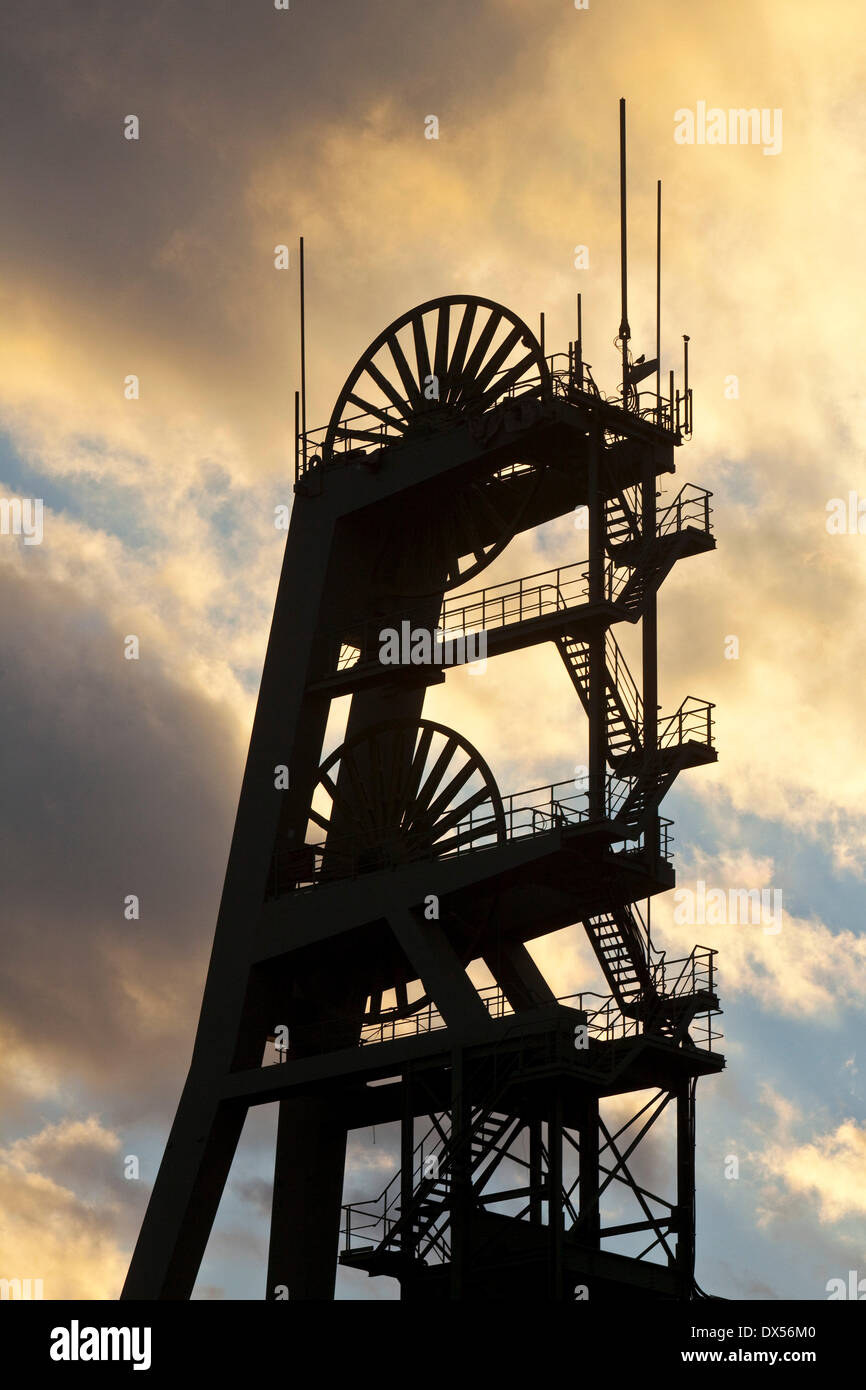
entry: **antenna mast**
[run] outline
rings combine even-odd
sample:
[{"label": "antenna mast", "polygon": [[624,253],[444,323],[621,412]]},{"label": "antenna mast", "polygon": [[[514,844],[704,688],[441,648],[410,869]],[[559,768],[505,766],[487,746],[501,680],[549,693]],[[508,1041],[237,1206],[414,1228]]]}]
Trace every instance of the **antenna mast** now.
[{"label": "antenna mast", "polygon": [[626,100],[621,97],[619,105],[620,127],[620,221],[621,243],[621,319],[619,329],[622,353],[622,394],[623,408],[626,404],[628,381],[628,344],[630,337],[627,306],[627,247],[626,170]]},{"label": "antenna mast", "polygon": [[660,349],[661,337],[660,325],[661,305],[661,240],[662,218],[662,187],[661,180],[657,181],[657,243],[656,266],[656,394],[657,398],[656,409],[656,424],[661,426],[662,422],[661,399],[661,355]]},{"label": "antenna mast", "polygon": [[300,245],[299,269],[300,285],[300,342],[301,364],[301,425],[304,471],[306,471],[307,452],[306,429],[306,370],[305,347],[305,286],[304,263],[304,239],[302,235],[299,239]]}]

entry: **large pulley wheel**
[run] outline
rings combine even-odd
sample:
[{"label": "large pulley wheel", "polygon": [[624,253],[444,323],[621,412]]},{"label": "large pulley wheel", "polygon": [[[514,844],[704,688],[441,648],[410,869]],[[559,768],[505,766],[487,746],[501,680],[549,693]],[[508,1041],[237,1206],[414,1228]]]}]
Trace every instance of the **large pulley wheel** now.
[{"label": "large pulley wheel", "polygon": [[468,741],[446,726],[424,719],[392,720],[359,733],[335,750],[321,766],[309,817],[324,834],[323,875],[339,878],[408,863],[421,858],[439,858],[480,845],[501,842],[507,833],[501,797],[487,763]]},{"label": "large pulley wheel", "polygon": [[[323,853],[323,877],[346,877],[505,841],[506,820],[501,797],[490,769],[475,748],[454,730],[429,720],[392,720],[364,731],[340,746],[322,765],[309,819],[326,835]],[[395,991],[395,1007],[382,1010],[382,988],[373,991],[364,1024],[378,1024],[408,1017],[429,1005],[428,994],[409,1000],[406,979],[398,976],[389,984]]]},{"label": "large pulley wheel", "polygon": [[550,375],[540,344],[527,325],[504,307],[488,300],[469,296],[446,296],[415,307],[390,324],[359,359],[339,395],[326,432],[322,455],[325,466],[340,461],[341,454],[380,449],[411,438],[449,428],[468,415],[484,413],[507,395],[535,387],[541,396],[550,394]]}]

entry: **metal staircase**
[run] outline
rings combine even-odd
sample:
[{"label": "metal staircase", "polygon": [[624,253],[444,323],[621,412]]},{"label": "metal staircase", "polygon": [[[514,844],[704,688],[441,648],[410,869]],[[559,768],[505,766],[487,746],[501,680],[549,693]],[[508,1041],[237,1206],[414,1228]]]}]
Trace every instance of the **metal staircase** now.
[{"label": "metal staircase", "polygon": [[[615,769],[622,758],[642,752],[643,709],[641,697],[613,633],[608,628],[605,638],[605,707],[608,762]],[[590,664],[590,647],[588,642],[565,634],[557,639],[556,644],[585,711],[589,714],[590,700],[589,674]]]},{"label": "metal staircase", "polygon": [[[553,1177],[548,1152],[539,1132],[536,1170],[523,1154],[520,1137],[526,1131],[527,1117],[511,1109],[528,1075],[519,1053],[500,1056],[487,1096],[479,1097],[475,1080],[468,1083],[466,1094],[476,1094],[463,1131],[447,1130],[438,1116],[413,1147],[410,1184],[399,1170],[374,1200],[344,1204],[340,1263],[372,1275],[387,1274],[404,1279],[408,1269],[432,1271],[447,1266],[453,1258],[453,1223],[461,1195],[474,1214],[476,1254],[496,1239],[497,1226],[484,1226],[490,1208],[510,1200],[521,1204],[518,1220],[551,1199]],[[714,952],[697,946],[688,958],[668,963],[664,953],[653,948],[638,908],[626,905],[586,920],[585,925],[614,997],[609,1006],[618,1008],[626,1023],[609,1033],[622,1041],[618,1053],[600,1041],[595,1052],[570,1053],[587,1074],[596,1074],[600,1085],[608,1087],[648,1043],[689,1041],[688,1030],[696,1015],[718,1013],[714,979]],[[525,1176],[498,1187],[489,1184],[504,1159],[525,1170]],[[573,1235],[579,1239],[582,1231],[563,1184],[563,1200],[575,1220]],[[581,1008],[571,1016],[593,1019],[584,1009],[584,995],[566,1001]],[[452,1099],[451,1120],[461,1107]]]},{"label": "metal staircase", "polygon": [[655,1003],[657,998],[652,978],[647,949],[642,938],[642,925],[636,915],[636,910],[626,904],[585,920],[584,924],[595,953],[618,1007],[627,1017],[636,1017],[641,1011],[640,1007],[651,999]]},{"label": "metal staircase", "polygon": [[679,558],[713,549],[715,545],[711,532],[710,492],[693,484],[685,484],[671,504],[658,515],[655,535],[643,538],[636,529],[636,518],[626,499],[617,495],[612,499],[608,524],[615,528],[607,549],[610,555],[628,566],[631,572],[618,594],[616,605],[631,622],[640,618],[647,596],[656,592]]},{"label": "metal staircase", "polygon": [[663,953],[652,946],[646,926],[636,905],[623,904],[604,913],[585,920],[584,925],[617,1007],[626,1018],[640,1019],[645,1033],[667,1035],[679,1039],[696,1015],[717,1010],[718,1002],[714,989],[712,962],[701,971],[700,962],[706,957],[705,948],[696,948],[686,960],[672,965]]},{"label": "metal staircase", "polygon": [[634,551],[635,547],[639,546],[642,539],[636,500],[628,495],[628,489],[614,494],[605,500],[605,520],[606,534],[605,547],[609,556],[623,558],[629,550]]},{"label": "metal staircase", "polygon": [[[518,1057],[512,1057],[500,1073],[494,1091],[485,1104],[475,1107],[464,1131],[445,1134],[435,1121],[414,1148],[412,1196],[404,1206],[402,1174],[398,1172],[374,1201],[344,1205],[344,1249],[340,1262],[374,1273],[392,1271],[406,1259],[419,1264],[446,1262],[451,1253],[448,1231],[457,1183],[455,1173],[459,1165],[466,1189],[475,1202],[505,1155],[514,1130],[522,1125],[519,1119],[496,1109],[511,1084],[520,1065]],[[440,1141],[437,1149],[429,1146],[434,1134]],[[365,1240],[365,1245],[353,1247],[353,1237]],[[434,1172],[424,1174],[433,1160]]]},{"label": "metal staircase", "polygon": [[[715,761],[712,727],[712,703],[687,696],[676,712],[658,722],[656,748],[648,751],[644,748],[645,728],[642,698],[612,631],[605,632],[604,697],[606,743],[606,761],[619,775],[632,778],[630,788],[617,808],[616,817],[631,831],[640,831],[649,816],[654,815],[680,771],[686,768]],[[556,645],[587,715],[590,710],[590,642],[565,634],[556,639]]]}]

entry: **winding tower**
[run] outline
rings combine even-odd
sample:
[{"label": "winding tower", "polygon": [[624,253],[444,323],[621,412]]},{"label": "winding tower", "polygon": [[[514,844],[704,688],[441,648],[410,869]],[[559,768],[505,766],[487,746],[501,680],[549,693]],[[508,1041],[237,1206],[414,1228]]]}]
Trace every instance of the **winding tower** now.
[{"label": "winding tower", "polygon": [[[695,1088],[698,1077],[720,1071],[713,952],[699,946],[675,962],[654,947],[637,904],[673,887],[669,826],[659,805],[681,771],[714,761],[711,703],[687,697],[673,713],[658,713],[656,613],[658,588],[680,560],[712,550],[710,493],[688,484],[659,506],[660,486],[693,422],[688,376],[662,393],[659,360],[634,362],[629,343],[623,230],[622,384],[613,397],[598,390],[579,338],[551,357],[526,323],[493,301],[458,294],[428,301],[400,317],[376,338],[351,372],[324,429],[298,429],[295,500],[192,1064],[125,1285],[123,1298],[189,1298],[249,1106],[279,1103],[267,1299],[332,1299],[337,1264],[397,1279],[405,1300],[694,1298]],[[467,633],[483,633],[487,658],[553,642],[589,733],[586,775],[504,796],[482,754],[456,730],[423,716],[427,689],[474,655]],[[587,553],[557,569],[484,588],[476,580],[515,536],[585,508]],[[582,923],[610,993],[556,999],[526,944]],[[383,1193],[343,1206],[347,1135],[389,1122],[400,1128],[399,1167]],[[616,637],[627,627],[640,633],[640,668],[631,673]],[[345,739],[328,753],[329,715],[348,696]],[[641,1161],[663,1116],[669,1149]],[[477,989],[466,970],[482,961],[494,984]],[[401,657],[386,656],[385,632],[402,634]]]}]

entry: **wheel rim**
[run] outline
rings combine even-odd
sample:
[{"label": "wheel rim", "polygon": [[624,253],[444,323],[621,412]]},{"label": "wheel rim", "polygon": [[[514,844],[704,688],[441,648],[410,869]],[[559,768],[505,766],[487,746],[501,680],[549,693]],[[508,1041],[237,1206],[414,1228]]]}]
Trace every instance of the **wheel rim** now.
[{"label": "wheel rim", "polygon": [[496,302],[471,296],[446,296],[415,307],[389,325],[361,356],[342,389],[328,426],[322,453],[325,466],[340,461],[341,453],[380,448],[450,427],[469,414],[482,413],[525,381],[528,390],[534,376],[540,395],[550,392],[550,375],[539,343],[525,323]]},{"label": "wheel rim", "polygon": [[[490,769],[475,748],[458,733],[433,721],[407,719],[383,723],[348,740],[322,764],[310,819],[325,835],[323,876],[330,878],[375,871],[424,857],[441,857],[481,843],[501,843],[507,837],[504,808]],[[363,1026],[387,1024],[416,1015],[432,1002],[427,992],[410,1001],[407,986],[413,981],[399,976],[388,987],[395,991],[395,1006],[382,1008],[384,988],[373,989]]]},{"label": "wheel rim", "polygon": [[367,730],[344,743],[322,764],[309,818],[326,837],[323,852],[323,875],[340,877],[408,863],[421,858],[440,858],[483,843],[500,843],[506,836],[505,816],[501,798],[488,765],[469,742],[448,727],[425,719],[390,721]]}]

